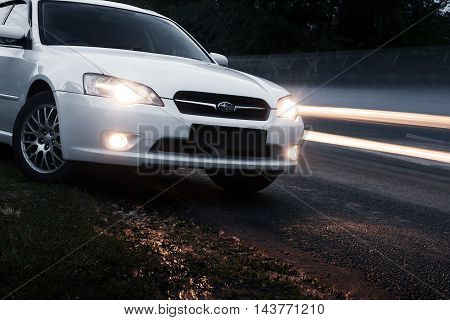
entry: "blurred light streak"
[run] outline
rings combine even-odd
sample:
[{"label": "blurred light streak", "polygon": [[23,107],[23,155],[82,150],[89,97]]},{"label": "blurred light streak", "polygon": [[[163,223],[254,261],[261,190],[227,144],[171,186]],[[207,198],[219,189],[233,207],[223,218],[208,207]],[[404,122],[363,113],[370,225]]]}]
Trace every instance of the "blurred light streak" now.
[{"label": "blurred light streak", "polygon": [[446,129],[450,129],[450,117],[434,115],[396,112],[376,110],[342,108],[332,107],[306,106],[301,105],[299,108],[300,114],[303,116],[317,117],[330,119],[362,121],[366,122],[392,124],[396,124],[408,126],[415,126]]},{"label": "blurred light streak", "polygon": [[450,152],[439,151],[407,146],[398,145],[356,138],[311,131],[305,131],[305,141],[315,142],[338,146],[347,147],[371,151],[381,152],[391,154],[411,157],[441,162],[450,164]]}]

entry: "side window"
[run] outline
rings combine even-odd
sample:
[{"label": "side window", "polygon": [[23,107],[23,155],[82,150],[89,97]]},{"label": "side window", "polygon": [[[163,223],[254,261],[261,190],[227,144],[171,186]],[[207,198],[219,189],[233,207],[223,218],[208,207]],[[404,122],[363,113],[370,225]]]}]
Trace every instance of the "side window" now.
[{"label": "side window", "polygon": [[13,6],[10,5],[6,6],[0,7],[0,24],[1,26],[4,22],[7,15],[11,9],[12,7]]},{"label": "side window", "polygon": [[23,3],[19,4],[16,4],[6,20],[5,25],[12,26],[19,26],[26,30],[27,29],[29,28],[28,11],[28,5],[24,3],[22,4]]}]

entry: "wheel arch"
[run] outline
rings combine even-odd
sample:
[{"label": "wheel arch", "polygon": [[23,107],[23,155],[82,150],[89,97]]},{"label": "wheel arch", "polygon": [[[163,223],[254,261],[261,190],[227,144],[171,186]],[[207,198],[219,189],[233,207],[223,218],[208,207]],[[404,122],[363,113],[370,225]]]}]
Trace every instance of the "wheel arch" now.
[{"label": "wheel arch", "polygon": [[51,82],[48,78],[41,76],[37,76],[30,81],[29,89],[28,89],[26,97],[25,102],[29,100],[30,98],[39,93],[46,92],[51,92],[54,97],[54,92],[55,90]]}]

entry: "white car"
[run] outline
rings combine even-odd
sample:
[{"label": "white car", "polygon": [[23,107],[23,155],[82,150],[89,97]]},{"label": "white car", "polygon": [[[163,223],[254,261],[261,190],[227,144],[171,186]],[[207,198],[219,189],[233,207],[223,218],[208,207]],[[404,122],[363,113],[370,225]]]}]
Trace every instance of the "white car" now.
[{"label": "white car", "polygon": [[170,168],[184,167],[205,169],[219,186],[231,191],[256,191],[266,188],[279,174],[295,170],[304,131],[304,125],[293,100],[286,90],[266,80],[230,69],[226,57],[208,52],[180,26],[171,20],[154,12],[113,2],[76,0],[40,0],[0,1],[0,142],[12,145],[18,163],[25,175],[35,180],[47,182],[58,182],[70,177],[77,162],[86,162],[147,168],[163,167]]}]

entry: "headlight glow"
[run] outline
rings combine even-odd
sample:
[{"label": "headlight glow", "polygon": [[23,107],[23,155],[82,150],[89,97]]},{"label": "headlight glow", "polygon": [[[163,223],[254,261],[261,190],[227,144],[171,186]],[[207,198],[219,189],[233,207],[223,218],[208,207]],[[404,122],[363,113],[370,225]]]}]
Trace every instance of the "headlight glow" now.
[{"label": "headlight glow", "polygon": [[299,114],[298,108],[295,101],[290,95],[279,100],[277,108],[277,113],[279,118],[289,119],[291,120],[295,120],[298,118]]},{"label": "headlight glow", "polygon": [[84,86],[85,94],[90,95],[111,98],[124,105],[130,105],[143,104],[163,107],[164,104],[158,95],[150,87],[134,82],[126,80],[108,76],[96,74],[86,74],[84,77]]}]

